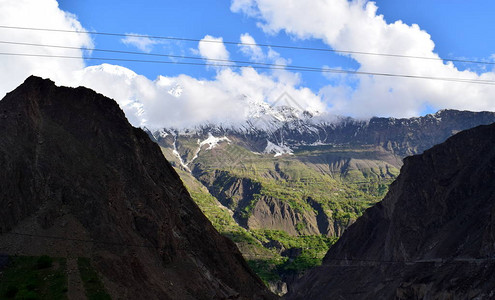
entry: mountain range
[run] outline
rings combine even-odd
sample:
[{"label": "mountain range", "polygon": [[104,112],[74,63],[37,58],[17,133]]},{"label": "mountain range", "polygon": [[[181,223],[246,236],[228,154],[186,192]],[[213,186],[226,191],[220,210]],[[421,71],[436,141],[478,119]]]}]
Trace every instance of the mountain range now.
[{"label": "mountain range", "polygon": [[389,185],[396,179],[403,164],[401,160],[410,155],[418,154],[459,132],[476,126],[495,122],[495,113],[446,110],[420,117],[406,119],[384,118],[373,118],[369,120],[358,120],[346,117],[329,118],[298,110],[296,105],[268,107],[258,105],[250,119],[243,125],[226,127],[212,124],[181,130],[166,128],[147,132],[161,147],[164,154],[176,169],[197,202],[220,232],[234,240],[253,267],[268,282],[281,280],[289,284],[305,270],[319,264],[327,250],[362,213],[385,196]]},{"label": "mountain range", "polygon": [[491,283],[478,281],[479,276],[491,276],[491,170],[493,166],[493,125],[462,131],[470,128],[495,122],[495,113],[446,110],[421,117],[407,119],[379,118],[360,120],[344,117],[328,117],[318,113],[299,110],[289,96],[286,105],[267,106],[254,102],[249,120],[240,125],[207,124],[186,129],[165,128],[156,130],[133,128],[116,102],[88,89],[56,87],[52,81],[31,77],[0,101],[0,183],[0,203],[4,208],[0,213],[0,293],[18,296],[46,291],[44,283],[18,283],[13,268],[38,261],[35,266],[46,265],[46,255],[55,258],[55,266],[39,278],[59,278],[60,292],[75,295],[96,290],[113,298],[188,299],[272,299],[277,297],[267,289],[291,299],[315,298],[384,299],[490,297]]}]

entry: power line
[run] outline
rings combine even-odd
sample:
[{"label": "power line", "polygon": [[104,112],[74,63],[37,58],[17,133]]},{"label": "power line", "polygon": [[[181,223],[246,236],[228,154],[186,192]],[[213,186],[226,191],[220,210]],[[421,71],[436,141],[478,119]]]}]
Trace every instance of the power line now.
[{"label": "power line", "polygon": [[[52,45],[33,43],[16,42],[8,41],[0,41],[0,44],[20,45],[27,46],[43,47],[54,48],[67,49],[80,50],[111,53],[128,54],[150,56],[160,57],[177,58],[197,60],[202,60],[215,61],[229,63],[251,64],[256,65],[260,65],[282,67],[287,67],[287,65],[256,62],[250,61],[233,60],[225,59],[207,59],[203,57],[191,56],[178,55],[164,54],[148,53],[135,51],[128,51],[107,49],[95,48],[80,47],[76,47],[57,45]],[[304,69],[322,69],[317,67],[295,66],[293,65],[289,67],[292,67]]]},{"label": "power line", "polygon": [[[96,48],[76,47],[57,45],[52,45],[32,43],[5,41],[0,41],[0,44],[5,44],[29,46],[42,47],[66,49],[80,50],[100,52],[113,53],[125,54],[140,55],[160,57],[177,58],[196,60],[202,60],[215,61],[225,63],[237,63],[251,65],[257,65],[275,67],[282,69],[292,68],[301,69],[305,69],[318,72],[324,72],[324,70],[328,70],[328,72],[343,72],[344,70],[325,68],[292,65],[288,65],[265,63],[238,60],[218,59],[206,59],[202,57],[188,56],[180,55],[162,54],[148,53],[133,51],[129,51],[106,49]],[[470,79],[459,79],[461,80],[478,81],[480,82],[495,83],[495,81]],[[381,74],[386,77],[385,73],[374,73],[362,72],[368,75],[376,75]],[[355,72],[356,74],[360,71],[345,71],[346,72]],[[446,80],[450,78],[442,78],[442,80]],[[92,59],[87,57],[84,59]],[[400,76],[407,76],[405,75],[397,75]],[[454,77],[449,79],[455,79]]]},{"label": "power line", "polygon": [[[365,75],[391,77],[397,77],[415,79],[420,79],[435,80],[453,82],[490,85],[495,85],[495,81],[491,80],[484,80],[461,78],[451,78],[441,77],[425,76],[401,74],[384,73],[374,72],[356,71],[336,69],[326,68],[300,67],[286,67],[264,66],[259,66],[255,65],[250,67],[256,69],[286,70],[291,71],[311,72],[334,73],[340,74]],[[14,53],[0,52],[0,55],[12,56],[37,57],[71,59],[84,59],[89,60],[112,61],[129,62],[148,63],[171,64],[201,66],[232,67],[247,67],[245,66],[240,66],[233,64],[220,64],[206,63],[184,62],[171,61],[151,60],[134,59],[114,58],[79,56],[52,55],[42,54]]]},{"label": "power line", "polygon": [[193,42],[222,43],[225,44],[233,45],[256,46],[296,50],[311,51],[328,52],[348,54],[368,55],[375,56],[380,56],[400,58],[417,59],[443,61],[491,65],[495,65],[495,62],[491,62],[450,58],[443,58],[420,56],[406,55],[386,53],[381,53],[349,50],[327,49],[328,48],[305,47],[274,44],[266,44],[248,43],[228,41],[222,41],[207,39],[184,38],[180,37],[162,36],[154,36],[138,34],[111,33],[109,32],[85,31],[70,30],[43,28],[25,27],[0,25],[0,28],[9,29],[38,31],[57,32],[68,33],[89,34],[109,36],[130,37],[144,38],[166,40]]}]

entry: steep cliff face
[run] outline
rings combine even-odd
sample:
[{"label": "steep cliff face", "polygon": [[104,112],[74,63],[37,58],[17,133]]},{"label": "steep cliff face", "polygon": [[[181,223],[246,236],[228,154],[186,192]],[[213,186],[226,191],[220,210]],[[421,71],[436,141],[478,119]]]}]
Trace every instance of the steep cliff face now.
[{"label": "steep cliff face", "polygon": [[189,196],[177,174],[163,156],[159,148],[142,130],[134,128],[128,123],[123,113],[114,101],[85,88],[76,89],[57,87],[50,81],[32,76],[0,102],[0,253],[17,254],[90,257],[97,270],[101,273],[106,286],[115,298],[134,299],[273,299],[261,281],[249,268],[234,244],[217,233]]},{"label": "steep cliff face", "polygon": [[445,142],[419,155],[406,158],[400,174],[384,200],[366,211],[344,234],[341,238],[328,252],[321,267],[311,271],[293,287],[287,299],[492,299],[495,295],[495,186],[495,123],[461,132]]}]

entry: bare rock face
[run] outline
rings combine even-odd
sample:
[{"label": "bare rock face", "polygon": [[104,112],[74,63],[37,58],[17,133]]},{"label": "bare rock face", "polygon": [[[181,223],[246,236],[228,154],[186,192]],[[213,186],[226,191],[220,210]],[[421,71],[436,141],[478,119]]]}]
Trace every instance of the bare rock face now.
[{"label": "bare rock face", "polygon": [[31,76],[23,84],[0,101],[0,248],[0,253],[15,254],[89,256],[113,297],[123,299],[268,299],[275,298],[249,268],[234,244],[218,234],[190,197],[176,173],[163,156],[158,146],[141,130],[131,126],[118,106],[114,101],[85,88],[69,88],[57,87],[50,81]]},{"label": "bare rock face", "polygon": [[406,158],[399,177],[391,186],[389,192],[382,202],[369,209],[346,231],[338,242],[327,253],[322,266],[309,272],[289,292],[287,299],[494,299],[495,292],[495,123],[464,131],[419,155]]},{"label": "bare rock face", "polygon": [[[262,196],[260,200],[257,201],[252,211],[252,215],[248,219],[248,227],[251,229],[262,229],[281,230],[286,232],[290,235],[307,234],[320,234],[316,217],[314,213],[303,212],[299,213],[286,202],[269,196]],[[298,229],[298,224],[300,226],[305,225]]]}]

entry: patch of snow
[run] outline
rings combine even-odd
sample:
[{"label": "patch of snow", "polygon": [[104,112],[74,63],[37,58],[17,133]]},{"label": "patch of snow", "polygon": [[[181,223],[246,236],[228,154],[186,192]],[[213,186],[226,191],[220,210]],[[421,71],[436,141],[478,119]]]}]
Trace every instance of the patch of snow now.
[{"label": "patch of snow", "polygon": [[274,157],[277,157],[282,155],[285,154],[293,155],[293,151],[287,146],[285,144],[277,145],[267,140],[267,145],[264,151],[264,153],[274,153]]},{"label": "patch of snow", "polygon": [[158,138],[166,138],[169,134],[165,129],[161,129],[152,133],[153,137],[158,140]]},{"label": "patch of snow", "polygon": [[176,144],[177,136],[175,136],[173,146],[173,154],[177,156],[181,165],[188,171],[191,172],[191,171],[187,165],[187,163],[185,163],[177,150]]},{"label": "patch of snow", "polygon": [[170,134],[166,132],[166,131],[162,129],[160,130],[159,131],[159,136],[163,138],[167,137],[167,136]]},{"label": "patch of snow", "polygon": [[219,142],[224,141],[231,143],[231,140],[225,136],[220,138],[218,137],[214,137],[211,133],[208,134],[208,138],[198,144],[200,148],[204,145],[208,144],[210,146],[205,150],[210,150],[214,148],[218,145]]},{"label": "patch of snow", "polygon": [[320,140],[317,141],[313,143],[309,144],[309,146],[322,146],[329,145],[331,144],[324,143]]},{"label": "patch of snow", "polygon": [[232,141],[225,136],[223,137],[215,137],[210,133],[208,133],[208,138],[203,141],[200,141],[200,139],[197,140],[198,146],[192,159],[188,162],[185,164],[187,165],[193,162],[198,156],[201,150],[202,146],[206,145],[210,145],[209,146],[206,150],[210,150],[214,148],[218,145],[219,142],[225,141],[229,143],[229,145]]}]

